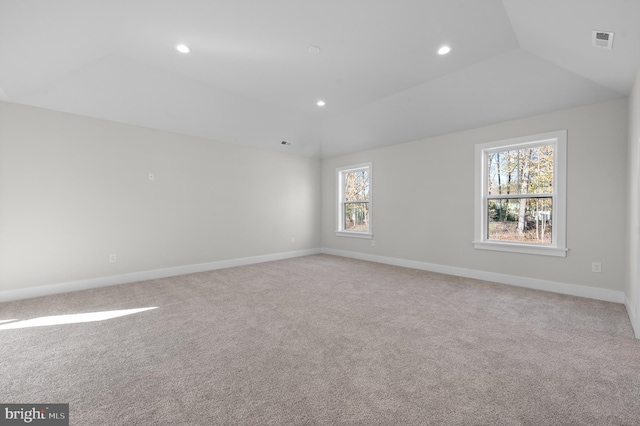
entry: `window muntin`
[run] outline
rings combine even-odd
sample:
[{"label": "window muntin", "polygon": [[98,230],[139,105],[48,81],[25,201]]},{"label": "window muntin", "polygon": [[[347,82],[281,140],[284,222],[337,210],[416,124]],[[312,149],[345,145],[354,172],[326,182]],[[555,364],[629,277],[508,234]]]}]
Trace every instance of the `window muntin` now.
[{"label": "window muntin", "polygon": [[352,236],[364,238],[370,238],[372,234],[371,229],[371,163],[363,164],[337,169],[338,189],[338,224],[337,235],[346,236]]},{"label": "window muntin", "polygon": [[566,130],[550,133],[476,145],[476,236],[474,242],[476,248],[562,256],[566,255]]}]

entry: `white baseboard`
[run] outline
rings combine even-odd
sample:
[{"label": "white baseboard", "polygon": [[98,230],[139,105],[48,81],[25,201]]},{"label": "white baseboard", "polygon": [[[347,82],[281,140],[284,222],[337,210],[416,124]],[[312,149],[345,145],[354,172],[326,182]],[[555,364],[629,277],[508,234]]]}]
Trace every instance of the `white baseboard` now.
[{"label": "white baseboard", "polygon": [[463,268],[434,264],[423,262],[339,250],[331,249],[322,249],[322,253],[357,259],[398,266],[459,276],[527,288],[552,292],[618,303],[625,303],[625,292],[618,291],[573,284],[563,283],[523,277]]},{"label": "white baseboard", "polygon": [[101,287],[175,276],[232,267],[286,259],[322,253],[392,265],[453,275],[540,290],[625,304],[636,333],[636,337],[640,338],[640,326],[637,318],[623,292],[598,288],[516,276],[409,260],[331,249],[322,249],[316,248],[296,251],[183,266],[104,277],[12,290],[0,292],[0,302],[24,299]]},{"label": "white baseboard", "polygon": [[640,326],[639,319],[630,302],[627,296],[625,294],[625,301],[624,303],[634,331],[635,337],[640,340]]},{"label": "white baseboard", "polygon": [[251,257],[175,267],[148,271],[144,271],[112,276],[75,281],[0,292],[0,302],[6,302],[16,300],[32,298],[56,294],[102,287],[168,277],[213,270],[292,258],[315,254],[319,254],[321,249],[310,249]]}]

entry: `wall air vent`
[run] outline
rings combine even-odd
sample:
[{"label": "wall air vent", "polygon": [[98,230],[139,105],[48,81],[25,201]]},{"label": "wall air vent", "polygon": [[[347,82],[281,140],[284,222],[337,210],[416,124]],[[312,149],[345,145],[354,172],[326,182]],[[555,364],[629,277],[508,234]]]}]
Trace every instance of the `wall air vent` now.
[{"label": "wall air vent", "polygon": [[603,31],[593,30],[592,35],[592,41],[594,46],[608,49],[612,49],[614,34],[613,32],[609,32]]}]

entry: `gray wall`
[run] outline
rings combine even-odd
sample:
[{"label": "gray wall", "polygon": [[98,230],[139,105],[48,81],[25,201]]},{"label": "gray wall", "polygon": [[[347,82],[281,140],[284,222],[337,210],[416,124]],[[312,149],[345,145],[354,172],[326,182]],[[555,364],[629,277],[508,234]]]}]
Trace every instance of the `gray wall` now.
[{"label": "gray wall", "polygon": [[[623,291],[625,286],[626,252],[627,136],[627,98],[580,108],[556,112],[462,132],[357,153],[324,160],[322,167],[322,248],[348,251],[468,269]],[[474,183],[474,144],[552,131],[568,129],[568,256],[564,258],[477,250],[473,249]],[[373,161],[373,228],[375,248],[370,241],[335,236],[336,219],[335,167]],[[591,261],[602,261],[602,274],[591,273]]]},{"label": "gray wall", "polygon": [[628,164],[629,168],[628,179],[629,187],[628,200],[629,204],[628,247],[629,270],[625,291],[632,319],[635,319],[635,328],[636,336],[640,339],[640,303],[639,299],[640,289],[638,256],[640,255],[640,181],[640,69],[629,97],[629,139]]},{"label": "gray wall", "polygon": [[[630,192],[627,173],[634,176],[626,157],[638,138],[638,120],[628,123],[629,107],[638,109],[638,83],[631,98],[603,103],[324,160],[310,159],[18,105],[0,102],[0,291],[211,262],[321,247],[621,291],[635,301],[637,297],[637,280],[632,280],[628,261],[632,244],[627,231],[631,218],[624,201]],[[568,176],[568,257],[562,258],[473,250],[474,144],[567,128],[569,153]],[[369,241],[335,236],[335,167],[373,161],[374,177],[374,248]],[[591,261],[602,261],[603,274],[591,273]],[[118,263],[108,264],[108,254],[117,253]],[[149,183],[148,172],[155,172],[156,180]]]},{"label": "gray wall", "polygon": [[[318,248],[320,244],[320,161],[277,152],[261,150],[13,104],[0,102],[0,291],[232,259]],[[117,262],[110,264],[107,257],[112,253],[117,254]],[[155,173],[155,182],[148,181],[148,172]]]}]

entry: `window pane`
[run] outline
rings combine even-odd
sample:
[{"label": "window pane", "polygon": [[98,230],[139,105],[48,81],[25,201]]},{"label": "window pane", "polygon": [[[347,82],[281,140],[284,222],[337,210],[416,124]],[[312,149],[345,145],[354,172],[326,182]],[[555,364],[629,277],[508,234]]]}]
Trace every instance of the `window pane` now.
[{"label": "window pane", "polygon": [[494,240],[547,244],[552,244],[552,198],[523,198],[519,199],[488,199],[488,220],[487,239]]},{"label": "window pane", "polygon": [[369,201],[369,178],[370,174],[368,169],[345,173],[344,176],[344,201]]},{"label": "window pane", "polygon": [[352,203],[344,203],[344,231],[356,231],[369,232],[369,204],[366,202],[356,202]]},{"label": "window pane", "polygon": [[553,193],[553,171],[554,145],[545,145],[513,150],[496,152],[488,155],[487,163],[488,191],[488,195],[520,194]]}]

